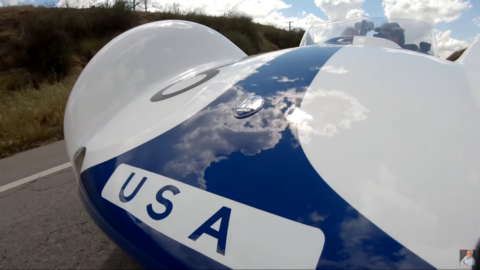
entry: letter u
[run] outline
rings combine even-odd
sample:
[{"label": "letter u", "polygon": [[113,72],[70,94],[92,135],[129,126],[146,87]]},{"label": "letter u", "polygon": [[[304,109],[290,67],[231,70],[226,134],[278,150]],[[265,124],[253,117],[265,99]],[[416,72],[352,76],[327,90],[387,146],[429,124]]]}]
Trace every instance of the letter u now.
[{"label": "letter u", "polygon": [[124,195],[124,191],[135,174],[136,173],[132,172],[123,185],[119,193],[119,198],[121,202],[125,203],[131,201],[136,195],[147,179],[146,177],[143,177],[139,184],[137,186],[131,195],[127,196]]}]

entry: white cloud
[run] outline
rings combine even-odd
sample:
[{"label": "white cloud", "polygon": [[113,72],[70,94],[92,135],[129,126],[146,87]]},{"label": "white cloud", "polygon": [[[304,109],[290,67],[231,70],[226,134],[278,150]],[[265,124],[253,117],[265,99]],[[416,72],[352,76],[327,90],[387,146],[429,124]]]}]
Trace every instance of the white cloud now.
[{"label": "white cloud", "polygon": [[455,39],[450,37],[452,31],[448,30],[444,32],[438,30],[434,30],[434,32],[440,54],[440,58],[444,59],[451,55],[454,52],[460,50],[469,46],[469,42]]},{"label": "white cloud", "polygon": [[473,17],[472,21],[476,26],[480,27],[480,16],[478,16],[474,18]]},{"label": "white cloud", "polygon": [[432,25],[435,25],[440,22],[450,22],[456,20],[461,16],[461,12],[472,7],[468,0],[454,0],[456,1],[448,0],[383,0],[382,3],[386,16],[390,18],[401,18],[414,19],[424,21]]},{"label": "white cloud", "polygon": [[361,9],[353,9],[346,13],[346,18],[363,17],[368,17],[369,15],[365,10]]},{"label": "white cloud", "polygon": [[0,0],[0,7],[9,6],[24,5],[33,3],[33,0]]},{"label": "white cloud", "polygon": [[60,0],[57,5],[59,7],[68,7],[83,8],[87,8],[94,5],[105,2],[113,2],[109,0],[108,1],[90,0]]},{"label": "white cloud", "polygon": [[[360,9],[365,0],[315,0],[316,6],[320,8],[329,18],[331,20],[339,19],[347,17],[347,16],[351,10],[353,13],[349,14],[351,16],[358,13],[362,14],[364,11]],[[357,10],[353,11],[352,10]]]}]

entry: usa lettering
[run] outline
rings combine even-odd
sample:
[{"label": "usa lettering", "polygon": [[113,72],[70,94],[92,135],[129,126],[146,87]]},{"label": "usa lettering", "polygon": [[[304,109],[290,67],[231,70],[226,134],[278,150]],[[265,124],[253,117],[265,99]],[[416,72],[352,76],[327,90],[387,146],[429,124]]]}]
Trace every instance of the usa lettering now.
[{"label": "usa lettering", "polygon": [[[231,208],[223,206],[208,219],[197,227],[197,229],[187,236],[190,240],[195,241],[205,234],[209,235],[217,239],[216,252],[222,255],[226,255],[226,247],[229,224],[231,212]],[[165,206],[165,211],[160,213],[156,212],[153,208],[152,202],[146,206],[146,210],[150,218],[157,221],[160,221],[167,218],[171,214],[174,209],[174,203],[170,200],[164,197],[165,192],[169,192],[176,196],[182,193],[179,188],[173,185],[166,185],[158,190],[155,197],[155,201]],[[128,203],[135,197],[148,179],[147,177],[142,177],[139,183],[134,188],[134,190],[131,195],[125,196],[125,190],[135,176],[135,172],[132,172],[123,185],[119,193],[119,198],[122,203]],[[218,231],[212,228],[213,225],[220,220],[220,227]]]}]

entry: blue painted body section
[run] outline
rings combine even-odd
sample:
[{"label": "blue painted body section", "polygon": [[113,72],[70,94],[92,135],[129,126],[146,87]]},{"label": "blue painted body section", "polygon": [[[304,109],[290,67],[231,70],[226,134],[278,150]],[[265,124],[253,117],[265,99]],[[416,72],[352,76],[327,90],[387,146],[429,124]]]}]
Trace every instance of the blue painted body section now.
[{"label": "blue painted body section", "polygon": [[[325,234],[326,242],[316,269],[374,268],[391,269],[403,268],[432,269],[432,266],[407,249],[367,219],[330,188],[311,165],[297,139],[294,127],[289,124],[286,117],[294,108],[299,106],[306,91],[320,68],[342,47],[336,46],[308,46],[293,50],[277,57],[234,86],[197,114],[169,131],[117,157],[88,169],[81,174],[81,188],[86,207],[99,225],[119,246],[148,268],[166,267],[172,269],[186,268],[205,269],[228,268],[150,228],[130,214],[101,197],[102,189],[118,165],[123,163],[159,174],[207,191],[291,220],[320,228]],[[263,109],[254,115],[243,119],[236,119],[228,108],[233,108],[239,101],[254,95],[262,95],[266,101]]]}]

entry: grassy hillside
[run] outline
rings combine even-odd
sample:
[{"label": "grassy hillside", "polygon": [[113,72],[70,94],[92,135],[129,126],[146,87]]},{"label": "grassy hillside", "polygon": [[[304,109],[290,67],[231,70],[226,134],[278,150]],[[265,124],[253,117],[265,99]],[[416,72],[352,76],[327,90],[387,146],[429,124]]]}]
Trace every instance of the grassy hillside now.
[{"label": "grassy hillside", "polygon": [[298,46],[303,34],[302,30],[287,31],[270,26],[253,23],[250,17],[227,13],[223,16],[209,16],[192,12],[184,13],[175,8],[165,9],[161,12],[144,12],[132,11],[127,2],[117,1],[114,5],[83,9],[22,6],[0,8],[0,158],[49,142],[63,138],[63,114],[70,91],[77,77],[88,62],[106,43],[121,33],[136,26],[153,21],[172,19],[179,19],[197,22],[212,28],[223,34],[249,55]]}]

